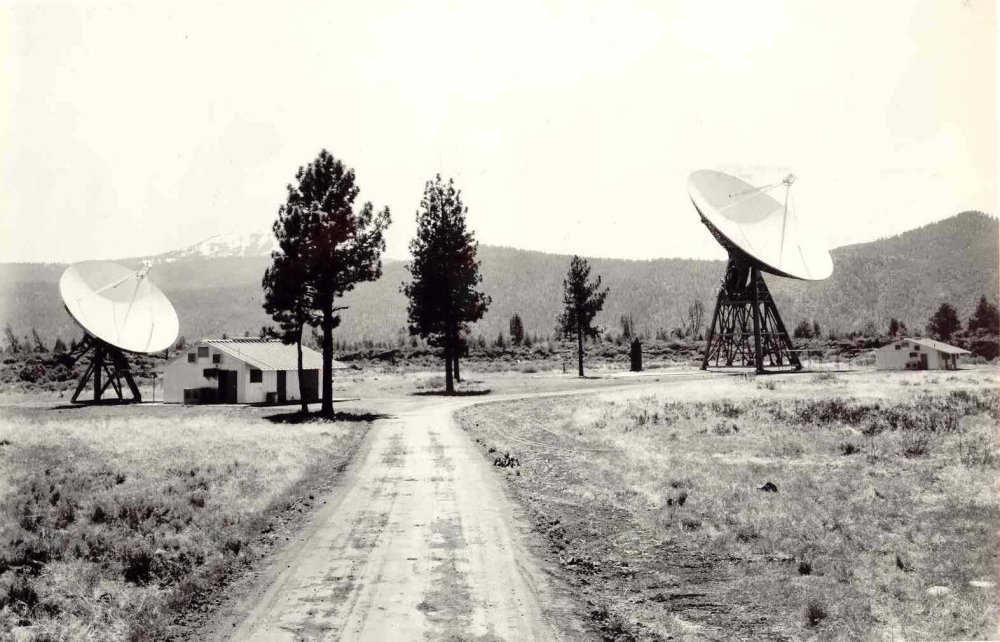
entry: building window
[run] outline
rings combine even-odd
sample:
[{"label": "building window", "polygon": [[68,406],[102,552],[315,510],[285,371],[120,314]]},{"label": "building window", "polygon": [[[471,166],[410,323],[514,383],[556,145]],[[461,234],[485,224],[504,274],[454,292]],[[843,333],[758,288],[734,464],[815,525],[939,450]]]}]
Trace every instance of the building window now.
[{"label": "building window", "polygon": [[898,344],[896,345],[895,346],[895,350],[900,350],[902,346]]},{"label": "building window", "polygon": [[222,355],[220,354],[214,354],[213,357],[212,361],[214,364],[218,364],[222,362]]},{"label": "building window", "polygon": [[915,345],[914,348],[915,351],[919,351],[920,350],[920,346],[919,345]]},{"label": "building window", "polygon": [[187,358],[188,356],[188,363],[194,363],[198,360],[195,353],[188,353]]},{"label": "building window", "polygon": [[910,358],[915,358],[917,357],[917,353],[915,352],[910,352],[909,355]]},{"label": "building window", "polygon": [[262,383],[262,371],[257,369],[250,369],[250,383]]},{"label": "building window", "polygon": [[207,379],[213,378],[217,378],[218,374],[218,368],[207,368],[203,370],[203,377]]},{"label": "building window", "polygon": [[198,347],[198,357],[200,358],[209,356],[209,348],[206,346],[201,346],[203,347]]}]

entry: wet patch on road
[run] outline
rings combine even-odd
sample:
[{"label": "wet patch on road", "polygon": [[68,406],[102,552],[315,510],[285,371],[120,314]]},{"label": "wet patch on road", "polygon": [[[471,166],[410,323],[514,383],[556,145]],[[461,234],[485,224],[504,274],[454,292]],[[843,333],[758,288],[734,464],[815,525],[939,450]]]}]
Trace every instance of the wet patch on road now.
[{"label": "wet patch on road", "polygon": [[458,517],[435,519],[431,526],[427,545],[436,552],[432,553],[433,566],[431,572],[431,589],[425,593],[417,608],[423,612],[428,621],[430,631],[434,639],[467,639],[466,633],[472,622],[472,599],[467,574],[461,567],[467,565],[467,559],[458,553],[468,547],[463,535],[461,523]]},{"label": "wet patch on road", "polygon": [[399,432],[389,437],[389,442],[388,446],[381,456],[381,463],[393,468],[400,468],[404,466],[407,453],[406,449],[403,443],[403,437]]}]

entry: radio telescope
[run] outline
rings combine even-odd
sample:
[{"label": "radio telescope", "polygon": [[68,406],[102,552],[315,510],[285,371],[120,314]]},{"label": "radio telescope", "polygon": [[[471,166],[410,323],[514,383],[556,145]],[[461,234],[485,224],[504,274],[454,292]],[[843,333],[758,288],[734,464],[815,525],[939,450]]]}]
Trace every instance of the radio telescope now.
[{"label": "radio telescope", "polygon": [[[827,248],[800,228],[793,209],[789,205],[790,191],[795,178],[791,173],[780,182],[758,188],[738,178],[716,171],[700,170],[691,174],[688,180],[689,195],[703,223],[729,254],[727,269],[720,289],[710,325],[702,367],[754,366],[758,373],[765,372],[765,360],[768,367],[792,367],[798,371],[802,366],[761,273],[765,272],[783,277],[811,281],[824,280],[832,274],[833,264]],[[769,193],[776,190],[783,192],[781,202]]]},{"label": "radio telescope", "polygon": [[179,328],[177,315],[167,298],[147,277],[152,263],[146,260],[138,271],[107,261],[85,261],[68,266],[60,278],[59,289],[66,310],[86,333],[75,354],[78,358],[90,354],[90,362],[73,395],[72,402],[76,402],[83,389],[92,381],[94,401],[99,401],[109,386],[113,388],[119,400],[124,402],[122,380],[127,384],[135,402],[141,402],[141,395],[133,377],[125,352],[155,353],[170,347],[176,339]]}]

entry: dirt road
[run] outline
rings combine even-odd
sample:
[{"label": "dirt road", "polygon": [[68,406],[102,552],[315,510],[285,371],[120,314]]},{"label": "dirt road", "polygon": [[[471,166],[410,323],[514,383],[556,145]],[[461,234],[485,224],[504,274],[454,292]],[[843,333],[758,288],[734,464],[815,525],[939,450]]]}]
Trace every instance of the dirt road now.
[{"label": "dirt road", "polygon": [[[492,477],[496,475],[467,436],[451,420],[454,410],[470,402],[424,398],[406,403],[397,402],[393,418],[375,423],[364,449],[346,474],[341,492],[317,513],[303,540],[278,557],[273,565],[281,571],[264,574],[265,591],[246,597],[242,622],[232,619],[231,640],[341,639],[346,640],[431,639],[560,639],[539,604],[558,612],[560,602],[526,548],[517,511]],[[239,605],[231,617],[241,617]]]},{"label": "dirt road", "polygon": [[[554,585],[528,549],[528,522],[504,491],[496,470],[452,419],[455,410],[473,403],[552,394],[536,392],[475,398],[410,397],[367,400],[390,418],[377,421],[340,485],[311,520],[301,539],[276,556],[245,595],[232,599],[206,637],[213,639],[254,640],[420,640],[424,639],[537,640],[578,639],[589,636],[572,612],[576,604],[563,588]],[[640,394],[650,385],[637,381],[614,394]],[[575,394],[588,390],[563,391],[554,394]]]}]

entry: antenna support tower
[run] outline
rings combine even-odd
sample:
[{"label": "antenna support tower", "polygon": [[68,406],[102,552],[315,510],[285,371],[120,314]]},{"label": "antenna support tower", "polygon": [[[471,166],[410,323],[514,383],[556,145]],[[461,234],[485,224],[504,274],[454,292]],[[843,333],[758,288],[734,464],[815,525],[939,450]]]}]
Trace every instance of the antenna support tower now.
[{"label": "antenna support tower", "polygon": [[[828,279],[834,269],[832,259],[826,246],[796,224],[789,226],[789,191],[796,178],[791,172],[779,183],[763,187],[756,187],[736,177],[712,170],[697,170],[688,177],[688,192],[700,219],[720,245],[727,250],[729,258],[712,317],[701,367],[754,367],[757,373],[765,373],[767,368],[793,368],[801,371],[802,365],[762,274],[766,272],[780,277],[811,281]],[[782,184],[786,186],[784,204],[770,196],[767,191]]]},{"label": "antenna support tower", "polygon": [[[726,273],[720,288],[708,333],[701,369],[712,367],[754,367],[757,373],[766,373],[765,367],[778,368],[790,367],[801,371],[802,365],[793,348],[793,344],[759,269],[753,260],[719,239],[730,250]],[[706,222],[713,235],[719,236],[713,227]]]},{"label": "antenna support tower", "polygon": [[[86,334],[83,339],[71,356],[78,360],[89,355],[89,363],[74,392],[70,402],[78,404],[78,398],[87,386],[91,385],[93,392],[93,403],[100,402],[110,386],[113,390],[118,401],[125,403],[141,403],[141,394],[132,374],[128,361],[122,350],[102,340]],[[131,393],[132,399],[126,399],[124,395],[123,381]]]}]

